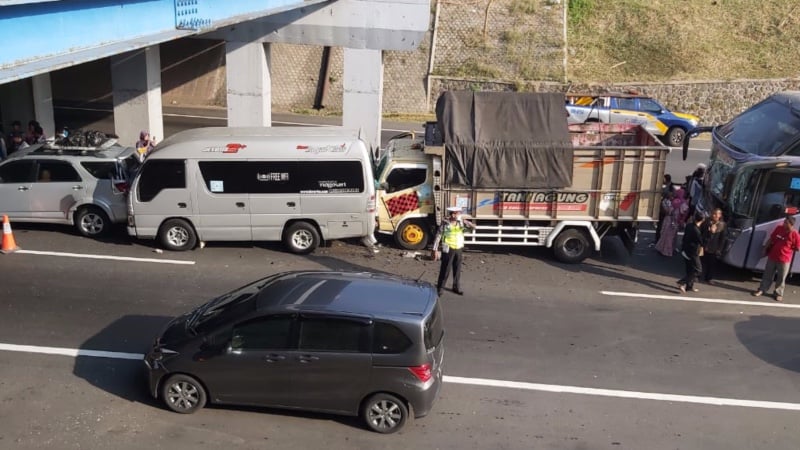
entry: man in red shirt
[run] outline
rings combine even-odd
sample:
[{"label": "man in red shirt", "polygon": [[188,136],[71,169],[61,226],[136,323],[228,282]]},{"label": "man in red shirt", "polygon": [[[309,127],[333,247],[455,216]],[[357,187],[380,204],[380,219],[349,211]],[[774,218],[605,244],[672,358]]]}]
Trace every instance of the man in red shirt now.
[{"label": "man in red shirt", "polygon": [[785,284],[785,280],[787,276],[794,252],[800,250],[800,234],[794,229],[795,219],[792,215],[787,215],[782,225],[775,228],[772,233],[765,247],[767,260],[762,279],[758,290],[752,293],[753,296],[760,296],[770,288],[775,277],[775,300],[779,302],[783,300],[783,295]]}]

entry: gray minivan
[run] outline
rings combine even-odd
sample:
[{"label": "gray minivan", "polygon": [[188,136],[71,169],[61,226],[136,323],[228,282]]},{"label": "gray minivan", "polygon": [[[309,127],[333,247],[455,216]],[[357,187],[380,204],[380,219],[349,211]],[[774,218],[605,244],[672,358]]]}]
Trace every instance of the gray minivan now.
[{"label": "gray minivan", "polygon": [[150,154],[133,181],[128,199],[128,233],[139,238],[156,239],[168,250],[190,250],[203,241],[282,241],[291,252],[303,254],[313,251],[323,240],[362,237],[372,234],[375,226],[375,188],[369,149],[358,132],[337,127],[224,128],[214,127],[182,131],[161,142]]},{"label": "gray minivan", "polygon": [[429,413],[441,387],[444,344],[443,316],[435,289],[428,283],[387,275],[363,272],[303,271],[281,273],[257,281],[218,297],[188,313],[174,319],[156,339],[145,359],[149,374],[149,387],[152,395],[163,400],[169,409],[181,413],[194,413],[208,402],[308,410],[347,415],[360,415],[369,429],[382,433],[398,432],[410,415],[421,417]]}]

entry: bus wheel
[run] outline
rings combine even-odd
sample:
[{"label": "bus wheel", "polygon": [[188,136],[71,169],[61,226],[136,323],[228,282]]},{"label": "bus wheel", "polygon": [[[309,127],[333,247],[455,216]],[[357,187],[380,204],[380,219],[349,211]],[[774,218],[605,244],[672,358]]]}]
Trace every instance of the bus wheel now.
[{"label": "bus wheel", "polygon": [[299,254],[307,254],[312,252],[319,246],[320,238],[318,231],[313,225],[307,222],[301,221],[294,223],[287,228],[284,235],[284,244],[292,253]]},{"label": "bus wheel", "polygon": [[559,261],[572,264],[579,263],[590,256],[593,251],[590,240],[584,231],[572,228],[564,230],[560,233],[553,244],[555,256]]},{"label": "bus wheel", "polygon": [[409,220],[403,222],[396,231],[394,235],[397,245],[402,248],[408,250],[417,250],[424,249],[427,245],[430,239],[430,230],[426,222],[422,220]]},{"label": "bus wheel", "polygon": [[674,127],[667,132],[666,139],[666,144],[671,147],[682,147],[683,143],[686,133],[683,129],[678,127]]}]

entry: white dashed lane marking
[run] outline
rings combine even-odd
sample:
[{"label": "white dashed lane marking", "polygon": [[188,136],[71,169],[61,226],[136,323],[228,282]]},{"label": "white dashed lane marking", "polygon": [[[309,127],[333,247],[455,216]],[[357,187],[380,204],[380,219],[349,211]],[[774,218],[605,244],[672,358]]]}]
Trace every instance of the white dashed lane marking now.
[{"label": "white dashed lane marking", "polygon": [[625,297],[644,299],[657,299],[690,302],[726,304],[751,306],[756,307],[789,308],[787,309],[800,309],[800,305],[796,304],[789,304],[776,302],[748,301],[710,298],[696,297],[691,297],[692,294],[680,295],[644,294],[640,293],[607,291],[600,291],[600,294],[608,296]]},{"label": "white dashed lane marking", "polygon": [[135,262],[142,262],[168,264],[183,265],[194,265],[195,261],[165,259],[149,258],[144,258],[117,256],[72,253],[28,250],[19,250],[14,253],[21,254],[67,257],[76,258],[113,260]]},{"label": "white dashed lane marking", "polygon": [[[445,375],[442,380],[447,383],[542,392],[595,396],[641,400],[648,400],[723,406],[755,408],[778,410],[800,411],[800,404],[794,403],[750,400],[701,396],[656,393],[606,389],[536,383],[452,376]],[[129,360],[143,360],[144,354],[92,350],[8,344],[0,344],[0,351],[31,353],[77,357],[94,357]]]}]

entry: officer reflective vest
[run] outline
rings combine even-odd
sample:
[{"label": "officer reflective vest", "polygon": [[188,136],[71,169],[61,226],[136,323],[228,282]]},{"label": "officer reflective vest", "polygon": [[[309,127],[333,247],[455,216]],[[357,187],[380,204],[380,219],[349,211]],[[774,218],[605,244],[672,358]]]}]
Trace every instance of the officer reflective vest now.
[{"label": "officer reflective vest", "polygon": [[444,242],[449,248],[456,249],[460,249],[464,247],[464,228],[460,222],[456,222],[455,224],[451,223],[446,223],[444,229],[444,234],[443,238]]}]

